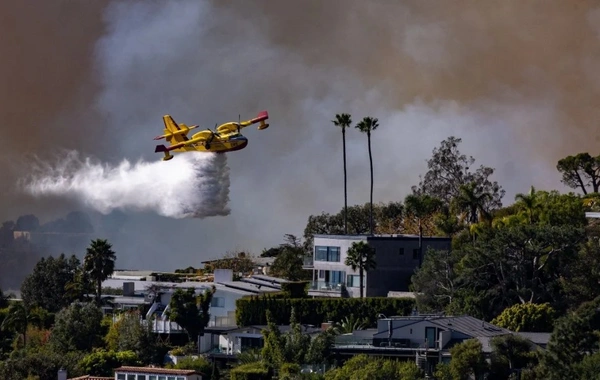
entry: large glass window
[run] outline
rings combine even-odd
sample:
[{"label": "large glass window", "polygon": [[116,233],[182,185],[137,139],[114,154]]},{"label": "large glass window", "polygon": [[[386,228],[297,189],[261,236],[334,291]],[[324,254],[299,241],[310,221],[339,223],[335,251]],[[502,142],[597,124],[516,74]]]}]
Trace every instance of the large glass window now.
[{"label": "large glass window", "polygon": [[224,297],[213,297],[211,303],[211,307],[224,307]]},{"label": "large glass window", "polygon": [[331,271],[330,274],[330,283],[335,284],[343,284],[345,280],[345,272],[343,271]]},{"label": "large glass window", "polygon": [[360,276],[358,275],[348,275],[347,278],[347,287],[359,287],[360,285]]},{"label": "large glass window", "polygon": [[315,260],[317,261],[336,262],[340,262],[340,247],[315,246]]},{"label": "large glass window", "polygon": [[117,374],[117,379],[120,380],[126,380],[126,375],[124,374]]}]

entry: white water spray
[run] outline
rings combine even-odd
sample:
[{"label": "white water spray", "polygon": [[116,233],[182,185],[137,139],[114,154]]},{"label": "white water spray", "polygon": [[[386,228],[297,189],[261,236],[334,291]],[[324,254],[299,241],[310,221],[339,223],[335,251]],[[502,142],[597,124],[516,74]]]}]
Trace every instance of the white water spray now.
[{"label": "white water spray", "polygon": [[74,198],[101,213],[107,214],[116,209],[134,211],[153,211],[160,215],[173,218],[202,218],[214,216],[224,216],[230,213],[228,206],[230,181],[226,155],[209,153],[189,153],[179,154],[170,161],[147,162],[141,161],[134,163],[124,160],[117,166],[113,167],[108,165],[94,162],[88,158],[81,160],[77,152],[70,152],[56,167],[40,162],[34,169],[32,177],[23,184],[26,191],[35,196],[55,195]]}]

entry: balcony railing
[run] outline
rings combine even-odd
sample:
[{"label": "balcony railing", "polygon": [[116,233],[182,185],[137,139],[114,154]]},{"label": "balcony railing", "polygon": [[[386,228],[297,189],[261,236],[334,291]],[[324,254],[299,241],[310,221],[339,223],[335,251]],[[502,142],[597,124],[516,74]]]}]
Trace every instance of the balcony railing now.
[{"label": "balcony railing", "polygon": [[375,345],[372,338],[361,338],[350,335],[335,337],[334,347],[339,348],[352,348],[375,349],[401,349],[422,350],[424,349],[435,350],[439,347],[428,347],[427,341],[422,339],[399,339],[395,338],[390,342],[386,340],[378,339],[378,341]]},{"label": "balcony railing", "polygon": [[309,290],[318,291],[340,292],[342,289],[342,283],[334,282],[316,281],[312,281]]}]

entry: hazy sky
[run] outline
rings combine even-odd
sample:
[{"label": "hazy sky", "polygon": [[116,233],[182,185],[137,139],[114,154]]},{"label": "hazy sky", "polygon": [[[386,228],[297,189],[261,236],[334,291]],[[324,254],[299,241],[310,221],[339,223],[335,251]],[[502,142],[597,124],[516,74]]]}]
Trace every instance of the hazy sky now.
[{"label": "hazy sky", "polygon": [[[349,112],[356,121],[365,116],[379,117],[380,127],[372,136],[376,201],[401,200],[424,172],[432,150],[451,134],[463,138],[462,152],[476,157],[478,163],[497,168],[496,178],[507,191],[505,204],[532,185],[542,189],[561,188],[556,162],[563,156],[586,150],[598,155],[600,104],[600,1],[504,1],[495,3],[463,0],[448,2],[418,0],[392,4],[388,1],[337,0],[292,2],[256,1],[69,1],[37,2],[27,0],[0,4],[0,50],[4,58],[0,63],[0,112],[1,118],[0,162],[4,169],[0,214],[3,220],[34,212],[45,221],[79,207],[73,199],[49,198],[34,199],[15,190],[13,181],[29,173],[31,154],[60,160],[62,149],[74,149],[112,166],[125,160],[159,161],[152,138],[162,132],[162,115],[168,113],[181,122],[213,128],[217,123],[253,117],[260,111],[269,110],[271,128],[258,132],[254,126],[243,132],[250,139],[247,148],[227,155],[230,172],[230,215],[201,219],[174,219],[147,212],[126,212],[121,238],[114,237],[120,267],[167,270],[192,265],[230,250],[244,249],[256,252],[281,242],[284,233],[301,235],[309,215],[337,211],[343,207],[342,134],[330,122],[336,113]],[[349,204],[369,201],[369,167],[366,137],[355,130],[347,132]]]}]

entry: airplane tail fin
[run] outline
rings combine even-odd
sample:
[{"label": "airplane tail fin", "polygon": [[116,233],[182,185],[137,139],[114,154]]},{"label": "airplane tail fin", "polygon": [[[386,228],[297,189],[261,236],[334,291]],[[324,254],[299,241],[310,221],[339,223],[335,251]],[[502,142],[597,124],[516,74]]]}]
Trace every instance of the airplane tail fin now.
[{"label": "airplane tail fin", "polygon": [[253,119],[253,123],[260,122],[260,123],[257,129],[260,130],[261,130],[265,129],[269,127],[269,124],[265,122],[269,117],[268,113],[267,111],[263,111],[259,113],[256,118]]}]

